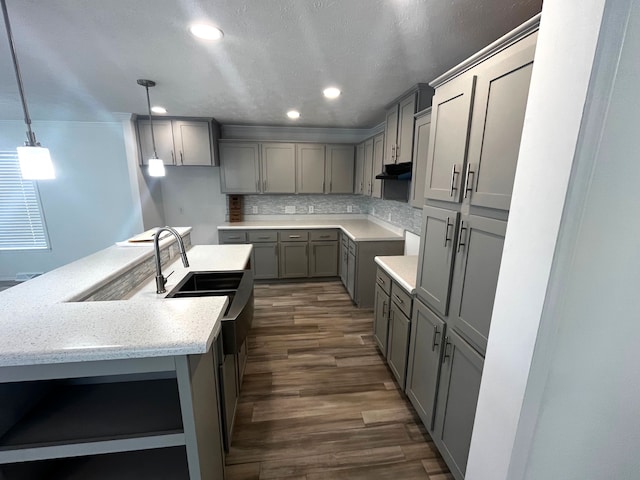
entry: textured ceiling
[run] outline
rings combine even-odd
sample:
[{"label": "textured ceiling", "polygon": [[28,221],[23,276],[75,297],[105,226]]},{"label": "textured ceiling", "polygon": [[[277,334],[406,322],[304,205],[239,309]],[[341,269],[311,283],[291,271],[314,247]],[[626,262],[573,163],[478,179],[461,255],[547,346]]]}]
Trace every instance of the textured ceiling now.
[{"label": "textured ceiling", "polygon": [[[135,83],[138,78],[150,78],[158,83],[151,91],[152,103],[166,106],[170,115],[213,116],[223,123],[291,125],[284,112],[297,107],[303,116],[295,125],[350,127],[370,127],[382,120],[385,105],[417,82],[428,82],[539,12],[543,0],[98,0],[7,0],[32,117],[36,120],[101,120],[110,112],[146,113],[144,90]],[[4,29],[0,25],[0,119],[21,119],[22,115]],[[193,38],[188,31],[189,23],[205,20],[220,26],[226,35],[221,42],[207,43]],[[322,98],[322,89],[330,84],[341,87],[343,95],[333,102]]]}]

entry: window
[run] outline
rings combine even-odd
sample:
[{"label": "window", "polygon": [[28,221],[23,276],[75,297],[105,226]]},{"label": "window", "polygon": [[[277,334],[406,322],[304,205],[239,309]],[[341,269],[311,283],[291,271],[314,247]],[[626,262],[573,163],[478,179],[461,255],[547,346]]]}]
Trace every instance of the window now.
[{"label": "window", "polygon": [[49,244],[36,181],[22,180],[17,152],[0,151],[0,251],[9,250],[48,249]]}]

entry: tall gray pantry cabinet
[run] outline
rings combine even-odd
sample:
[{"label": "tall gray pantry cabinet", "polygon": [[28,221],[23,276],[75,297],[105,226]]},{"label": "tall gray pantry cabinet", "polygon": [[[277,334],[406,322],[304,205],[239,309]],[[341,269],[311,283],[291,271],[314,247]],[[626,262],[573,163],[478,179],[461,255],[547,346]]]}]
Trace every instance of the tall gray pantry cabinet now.
[{"label": "tall gray pantry cabinet", "polygon": [[539,20],[537,16],[430,84],[436,88],[433,102],[425,184],[425,201],[416,288],[417,296],[413,308],[407,370],[406,392],[456,479],[464,479],[503,246],[533,63]]}]

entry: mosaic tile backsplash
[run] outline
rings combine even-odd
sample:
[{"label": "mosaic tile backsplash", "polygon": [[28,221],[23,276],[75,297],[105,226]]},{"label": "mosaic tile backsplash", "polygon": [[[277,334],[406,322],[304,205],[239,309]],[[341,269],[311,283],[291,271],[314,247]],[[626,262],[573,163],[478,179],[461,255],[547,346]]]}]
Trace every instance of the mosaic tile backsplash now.
[{"label": "mosaic tile backsplash", "polygon": [[[320,195],[247,195],[243,197],[244,203],[243,213],[246,220],[250,221],[252,215],[278,215],[295,214],[299,215],[356,214],[368,214],[398,227],[408,230],[413,233],[420,234],[422,218],[422,211],[412,207],[406,203],[356,195]],[[310,213],[310,207],[314,209]]]}]

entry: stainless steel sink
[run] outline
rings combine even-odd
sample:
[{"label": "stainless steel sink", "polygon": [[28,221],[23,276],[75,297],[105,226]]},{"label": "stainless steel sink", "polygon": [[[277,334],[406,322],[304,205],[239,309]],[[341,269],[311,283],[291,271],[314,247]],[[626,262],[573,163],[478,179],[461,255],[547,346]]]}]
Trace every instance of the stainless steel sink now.
[{"label": "stainless steel sink", "polygon": [[222,319],[222,337],[224,354],[237,354],[245,340],[252,323],[254,306],[253,283],[253,274],[251,270],[241,270],[243,271],[219,272],[214,271],[198,272],[190,272],[169,293],[165,298],[177,298],[211,296],[229,296],[229,302]]}]

